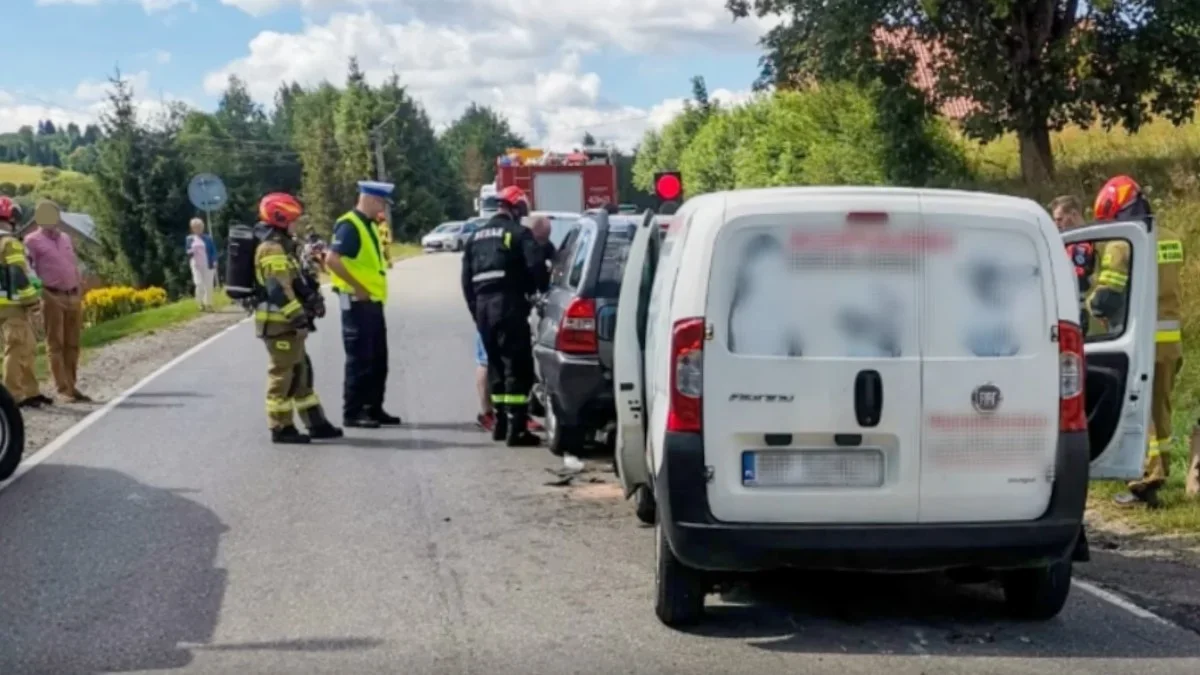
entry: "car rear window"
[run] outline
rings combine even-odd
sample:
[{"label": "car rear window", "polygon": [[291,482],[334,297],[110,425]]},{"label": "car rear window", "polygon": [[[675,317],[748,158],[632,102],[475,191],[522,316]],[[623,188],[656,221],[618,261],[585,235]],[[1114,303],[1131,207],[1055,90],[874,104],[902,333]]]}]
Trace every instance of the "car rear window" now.
[{"label": "car rear window", "polygon": [[601,257],[595,292],[596,297],[613,298],[619,297],[624,268],[635,230],[633,226],[613,225],[609,229]]}]

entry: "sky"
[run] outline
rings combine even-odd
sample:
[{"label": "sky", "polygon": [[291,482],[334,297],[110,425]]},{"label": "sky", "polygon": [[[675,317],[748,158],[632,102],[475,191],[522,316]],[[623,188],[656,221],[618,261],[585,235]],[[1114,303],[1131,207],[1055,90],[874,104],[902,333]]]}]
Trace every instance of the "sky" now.
[{"label": "sky", "polygon": [[660,127],[682,108],[693,75],[703,75],[713,98],[729,102],[745,101],[758,71],[758,37],[771,26],[756,18],[733,22],[722,0],[607,0],[603,3],[561,0],[0,0],[5,9],[4,30],[10,36],[39,35],[40,48],[25,52],[0,73],[0,133],[49,118],[58,123],[95,121],[103,109],[108,77],[118,70],[132,82],[142,114],[151,115],[167,100],[177,100],[212,111],[231,74],[241,77],[259,101],[268,105],[282,81],[344,83],[349,57],[356,56],[369,81],[378,83],[395,72],[441,130],[472,101],[490,106],[506,116],[515,130],[535,145],[561,151],[577,144],[585,132],[628,149],[649,129]]}]

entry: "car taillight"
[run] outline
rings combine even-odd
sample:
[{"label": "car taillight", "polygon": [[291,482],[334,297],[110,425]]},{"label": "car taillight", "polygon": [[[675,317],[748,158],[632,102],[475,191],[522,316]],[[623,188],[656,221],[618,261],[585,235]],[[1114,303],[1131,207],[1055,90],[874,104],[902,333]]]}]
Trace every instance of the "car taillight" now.
[{"label": "car taillight", "polygon": [[1087,424],[1085,404],[1085,381],[1086,375],[1084,351],[1084,339],[1080,326],[1070,322],[1060,321],[1058,325],[1059,341],[1060,408],[1060,431],[1065,432],[1087,431]]},{"label": "car taillight", "polygon": [[596,330],[595,303],[593,299],[579,298],[574,298],[567,307],[562,319],[557,336],[556,349],[561,352],[572,354],[596,354],[598,350]]},{"label": "car taillight", "polygon": [[670,398],[666,430],[674,432],[700,432],[702,428],[702,409],[703,345],[706,328],[704,318],[691,318],[678,321],[674,324],[671,345]]}]

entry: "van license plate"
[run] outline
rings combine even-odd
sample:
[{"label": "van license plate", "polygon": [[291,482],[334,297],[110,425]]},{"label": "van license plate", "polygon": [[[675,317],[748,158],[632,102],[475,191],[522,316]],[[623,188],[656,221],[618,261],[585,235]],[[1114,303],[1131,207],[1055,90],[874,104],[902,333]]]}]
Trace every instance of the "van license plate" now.
[{"label": "van license plate", "polygon": [[884,481],[884,464],[882,451],[872,449],[781,451],[745,451],[742,455],[742,484],[747,487],[881,487]]}]

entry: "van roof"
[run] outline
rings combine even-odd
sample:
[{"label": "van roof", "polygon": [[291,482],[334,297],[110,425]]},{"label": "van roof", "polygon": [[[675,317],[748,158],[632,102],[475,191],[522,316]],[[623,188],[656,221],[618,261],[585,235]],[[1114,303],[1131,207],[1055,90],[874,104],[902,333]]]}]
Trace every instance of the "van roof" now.
[{"label": "van roof", "polygon": [[698,219],[697,225],[702,227],[706,224],[719,226],[725,222],[743,216],[777,212],[779,203],[794,200],[799,202],[816,197],[841,197],[851,204],[858,198],[887,196],[910,197],[916,196],[925,199],[951,199],[970,202],[999,210],[1012,210],[1033,214],[1044,213],[1044,207],[1031,200],[1020,197],[979,191],[871,186],[806,186],[745,189],[711,193],[693,198],[698,201],[697,208],[722,208],[725,216],[720,220]]}]

